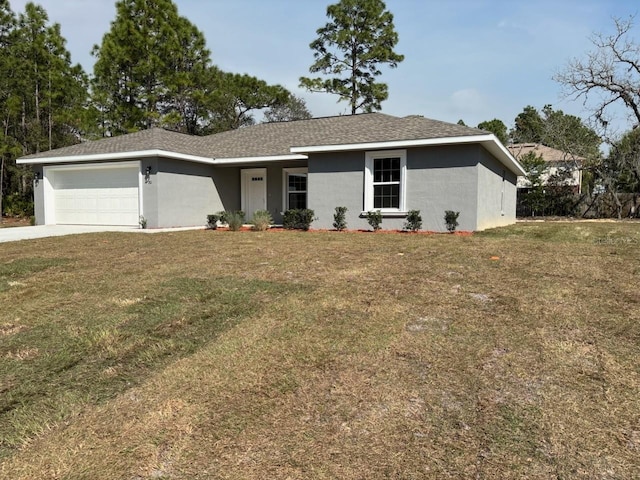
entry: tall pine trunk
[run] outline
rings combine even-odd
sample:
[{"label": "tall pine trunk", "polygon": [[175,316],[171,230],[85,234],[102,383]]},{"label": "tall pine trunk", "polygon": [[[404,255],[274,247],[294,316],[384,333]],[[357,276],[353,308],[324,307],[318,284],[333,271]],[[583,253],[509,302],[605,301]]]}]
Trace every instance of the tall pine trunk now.
[{"label": "tall pine trunk", "polygon": [[35,149],[35,153],[40,153],[40,137],[42,132],[41,129],[41,122],[40,101],[39,97],[40,93],[39,82],[39,71],[37,61],[34,65],[35,81],[35,108],[36,122],[37,136]]},{"label": "tall pine trunk", "polygon": [[48,106],[48,150],[51,151],[52,149],[52,100],[51,102],[52,94],[51,69],[49,70],[48,81],[48,101],[49,105]]}]

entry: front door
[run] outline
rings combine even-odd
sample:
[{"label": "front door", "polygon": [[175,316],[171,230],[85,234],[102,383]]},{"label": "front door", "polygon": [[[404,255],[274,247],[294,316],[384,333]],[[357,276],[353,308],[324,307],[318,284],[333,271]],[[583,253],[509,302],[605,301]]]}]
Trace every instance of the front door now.
[{"label": "front door", "polygon": [[242,196],[241,207],[245,214],[245,219],[249,222],[252,218],[254,213],[259,210],[267,210],[267,172],[266,168],[258,168],[256,169],[243,169],[241,181],[242,183]]}]

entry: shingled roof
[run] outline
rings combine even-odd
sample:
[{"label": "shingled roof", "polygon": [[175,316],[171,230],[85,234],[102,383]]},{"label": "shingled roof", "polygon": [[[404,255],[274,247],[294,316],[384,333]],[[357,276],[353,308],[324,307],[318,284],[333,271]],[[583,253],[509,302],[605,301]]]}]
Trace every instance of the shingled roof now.
[{"label": "shingled roof", "polygon": [[402,118],[379,113],[317,118],[298,121],[260,124],[250,127],[209,136],[203,139],[210,146],[209,150],[215,158],[234,158],[272,156],[290,154],[291,147],[305,147],[322,145],[333,146],[395,141],[456,137],[475,135],[487,135],[485,131],[416,116]]},{"label": "shingled roof", "polygon": [[300,147],[322,145],[336,145],[451,137],[487,134],[480,130],[416,116],[402,118],[379,113],[329,117],[287,122],[265,123],[203,137],[188,135],[157,128],[111,138],[85,142],[75,145],[24,157],[22,160],[97,155],[158,150],[208,158],[233,158],[289,155],[291,147]]},{"label": "shingled roof", "polygon": [[265,123],[203,137],[188,135],[157,128],[111,138],[85,142],[72,146],[23,157],[17,163],[56,163],[118,159],[157,155],[215,164],[229,161],[258,159],[299,158],[322,147],[326,150],[369,148],[373,145],[387,144],[380,148],[386,148],[392,144],[431,141],[437,143],[441,138],[444,143],[475,142],[474,137],[495,155],[511,170],[520,175],[525,174],[521,167],[490,132],[417,116],[397,117],[380,113],[370,113],[355,115],[327,117],[287,122]]},{"label": "shingled roof", "polygon": [[66,157],[100,155],[157,150],[197,156],[210,157],[205,150],[202,137],[187,135],[158,128],[154,128],[134,133],[92,141],[88,141],[71,146],[22,157],[21,160],[46,159]]},{"label": "shingled roof", "polygon": [[510,152],[516,159],[520,159],[526,155],[532,152],[537,156],[541,157],[544,161],[553,163],[560,162],[575,162],[580,163],[586,159],[583,157],[577,156],[570,153],[540,144],[532,143],[520,143],[507,146],[507,147]]}]

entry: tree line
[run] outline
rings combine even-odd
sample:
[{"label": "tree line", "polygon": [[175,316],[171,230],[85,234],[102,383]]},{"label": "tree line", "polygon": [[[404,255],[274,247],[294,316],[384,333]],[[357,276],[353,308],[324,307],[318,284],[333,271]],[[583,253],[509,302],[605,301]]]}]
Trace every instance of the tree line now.
[{"label": "tree line", "polygon": [[[180,16],[174,0],[117,0],[116,16],[101,43],[91,49],[95,60],[92,76],[72,62],[58,24],[51,24],[44,8],[28,2],[23,13],[12,12],[8,0],[0,0],[0,214],[29,214],[32,207],[32,175],[31,168],[15,164],[18,157],[102,137],[115,136],[158,126],[193,135],[205,135],[254,124],[259,111],[267,122],[311,118],[305,102],[280,85],[272,85],[254,76],[224,71],[214,65],[203,34],[187,18]],[[612,35],[596,34],[591,39],[595,48],[582,59],[571,60],[555,78],[566,90],[566,96],[584,100],[593,110],[590,124],[547,105],[540,110],[528,105],[515,119],[511,130],[498,118],[479,123],[478,128],[493,132],[502,143],[539,143],[566,153],[568,168],[581,166],[584,173],[580,198],[575,198],[568,189],[556,188],[565,185],[561,172],[550,180],[542,178],[547,165],[533,153],[519,159],[527,170],[534,194],[527,197],[529,210],[565,214],[588,213],[611,214],[596,205],[609,202],[619,218],[626,209],[638,215],[640,195],[640,120],[640,46],[632,39],[634,18],[614,20],[615,31]],[[342,0],[327,7],[328,22],[316,31],[317,37],[310,45],[314,59],[308,71],[321,77],[300,77],[300,86],[311,92],[329,92],[349,104],[351,113],[377,111],[388,97],[388,85],[378,81],[382,65],[394,69],[405,57],[394,50],[399,40],[391,14],[382,0]],[[609,128],[615,103],[627,110],[633,127],[621,135],[613,135]],[[600,148],[603,143],[609,147],[605,155]]]},{"label": "tree line", "polygon": [[[273,85],[251,75],[223,71],[214,64],[204,36],[193,23],[179,13],[173,0],[117,0],[116,16],[101,43],[91,49],[96,62],[90,76],[78,64],[73,65],[58,24],[50,24],[46,10],[30,2],[18,15],[11,10],[8,0],[0,1],[0,212],[11,215],[29,215],[32,210],[32,173],[30,167],[16,165],[16,158],[97,138],[114,136],[155,127],[161,127],[192,135],[205,135],[255,124],[257,112],[262,112],[265,121],[284,121],[312,118],[305,102],[280,85]],[[395,68],[404,58],[393,50],[398,41],[392,15],[382,0],[342,0],[327,8],[328,23],[317,31],[318,39],[310,44],[316,59],[309,72],[325,75],[329,79],[300,77],[300,85],[310,90],[334,94],[351,105],[351,113],[379,110],[388,93],[386,84],[376,81],[383,63]]]},{"label": "tree line", "polygon": [[[640,46],[633,38],[635,17],[624,19],[614,18],[612,34],[595,33],[591,38],[593,49],[582,57],[572,59],[553,78],[563,86],[565,97],[582,101],[584,106],[592,112],[587,123],[578,117],[566,114],[547,105],[540,111],[529,105],[514,119],[514,126],[509,132],[502,120],[496,119],[480,123],[478,127],[492,132],[506,145],[513,143],[533,143],[549,146],[565,153],[566,161],[554,175],[548,176],[550,166],[533,152],[518,159],[527,172],[531,188],[521,192],[519,203],[527,212],[535,214],[629,217],[640,217],[640,113]],[[578,194],[567,185],[571,169],[582,168],[582,189]],[[621,122],[620,110],[627,120],[622,132],[614,130],[612,125]]]},{"label": "tree line", "polygon": [[241,127],[255,123],[255,112],[262,111],[269,122],[312,117],[304,102],[280,85],[272,85],[254,76],[223,71],[213,64],[204,35],[187,18],[180,16],[173,0],[119,0],[116,4],[116,16],[100,45],[93,46],[94,70],[90,77],[79,64],[73,64],[59,25],[51,23],[44,8],[29,2],[22,13],[13,12],[8,0],[0,0],[0,212],[6,215],[29,215],[32,211],[32,170],[27,166],[16,165],[16,158],[103,137],[114,136],[154,127],[162,127],[189,134],[204,135]]}]

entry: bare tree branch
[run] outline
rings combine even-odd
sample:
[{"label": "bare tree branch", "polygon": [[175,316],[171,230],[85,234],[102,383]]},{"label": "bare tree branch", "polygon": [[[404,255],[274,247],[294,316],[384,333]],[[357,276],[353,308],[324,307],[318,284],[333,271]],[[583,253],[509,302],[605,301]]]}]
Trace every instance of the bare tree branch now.
[{"label": "bare tree branch", "polygon": [[575,58],[569,61],[564,70],[554,76],[554,79],[564,86],[566,96],[575,99],[582,98],[585,104],[595,101],[594,116],[599,122],[607,122],[607,112],[613,104],[622,103],[629,111],[636,124],[640,124],[640,45],[634,43],[629,38],[634,25],[634,16],[627,19],[614,18],[615,33],[611,35],[605,35],[601,33],[594,34],[590,39],[596,50],[588,53],[584,59]]}]

